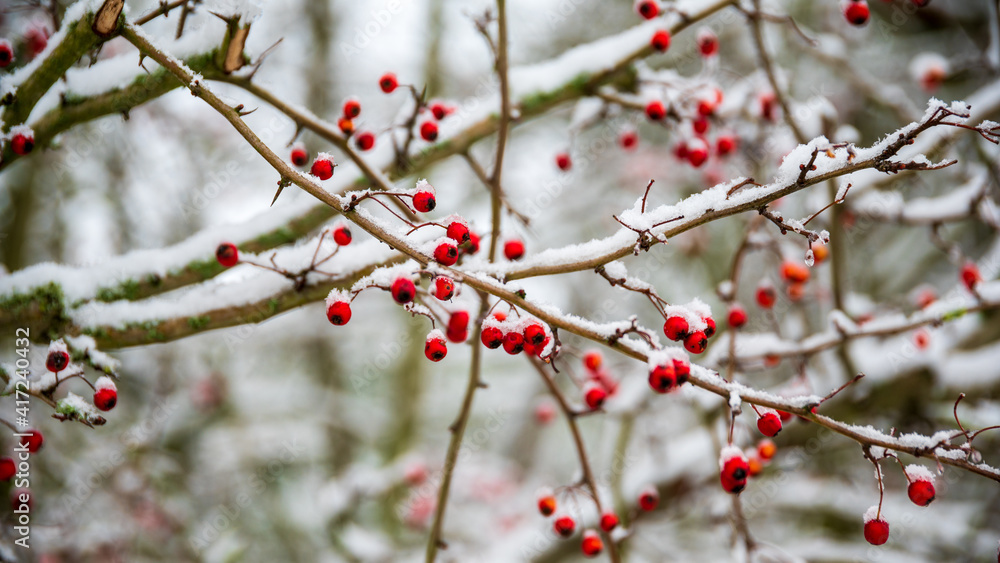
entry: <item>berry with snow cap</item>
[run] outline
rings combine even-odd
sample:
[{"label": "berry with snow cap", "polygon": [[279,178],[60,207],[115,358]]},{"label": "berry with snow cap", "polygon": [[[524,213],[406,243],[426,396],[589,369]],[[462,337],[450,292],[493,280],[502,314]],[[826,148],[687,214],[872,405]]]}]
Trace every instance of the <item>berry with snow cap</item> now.
[{"label": "berry with snow cap", "polygon": [[651,485],[648,485],[640,491],[638,502],[641,509],[647,512],[654,510],[657,506],[659,502],[659,493],[657,489]]},{"label": "berry with snow cap", "polygon": [[907,491],[909,499],[915,504],[919,506],[928,506],[936,498],[935,482],[935,478],[932,472],[922,465],[911,464],[904,469],[909,483]]},{"label": "berry with snow cap", "polygon": [[347,293],[333,288],[326,298],[326,303],[327,307],[326,312],[328,320],[333,324],[339,326],[347,324],[351,318],[352,314],[350,306],[350,299]]},{"label": "berry with snow cap", "polygon": [[690,372],[690,364],[687,358],[675,358],[673,361],[673,365],[676,377],[677,386],[685,383],[689,380]]},{"label": "berry with snow cap", "polygon": [[349,227],[345,224],[341,224],[336,226],[333,232],[333,238],[336,243],[341,246],[349,245],[352,241],[353,237]]},{"label": "berry with snow cap", "polygon": [[300,168],[304,166],[308,163],[308,153],[302,143],[296,143],[292,148],[290,155],[290,159],[293,165]]},{"label": "berry with snow cap", "polygon": [[745,488],[747,479],[749,475],[749,467],[748,460],[742,450],[734,446],[730,445],[723,448],[720,454],[719,464],[720,468],[720,478],[723,488],[728,492],[734,494],[739,494]]},{"label": "berry with snow cap", "polygon": [[237,264],[239,260],[239,255],[237,247],[234,244],[226,242],[219,245],[216,251],[216,260],[225,268],[229,268]]},{"label": "berry with snow cap", "polygon": [[597,532],[593,530],[588,530],[584,532],[581,548],[586,557],[595,557],[601,553],[603,549],[603,542]]},{"label": "berry with snow cap", "polygon": [[94,405],[101,411],[109,411],[114,408],[117,403],[117,390],[114,382],[109,376],[102,376],[95,382],[95,392],[93,398]]},{"label": "berry with snow cap", "polygon": [[336,165],[330,155],[326,153],[320,153],[314,160],[309,173],[324,181],[332,177]]},{"label": "berry with snow cap", "polygon": [[10,65],[14,60],[14,53],[10,41],[6,39],[0,39],[0,68],[4,68]]},{"label": "berry with snow cap", "polygon": [[889,535],[889,526],[888,522],[881,518],[880,513],[879,506],[873,505],[864,513],[864,537],[871,545],[882,545],[887,542]]},{"label": "berry with snow cap", "polygon": [[459,244],[466,242],[470,240],[470,231],[466,222],[460,219],[454,219],[446,226],[446,236],[454,240]]},{"label": "berry with snow cap", "polygon": [[31,152],[34,147],[34,134],[32,130],[25,126],[18,126],[11,129],[10,144],[11,149],[15,154],[23,156]]},{"label": "berry with snow cap", "polygon": [[672,390],[677,385],[676,373],[671,362],[671,365],[658,365],[653,367],[650,371],[648,378],[649,385],[655,392],[663,394]]},{"label": "berry with snow cap", "polygon": [[694,331],[686,336],[684,340],[684,346],[687,351],[694,354],[700,354],[704,352],[707,346],[707,337],[704,331]]},{"label": "berry with snow cap", "polygon": [[417,182],[413,199],[414,208],[418,211],[424,213],[432,211],[436,206],[436,191],[425,179]]},{"label": "berry with snow cap", "polygon": [[390,290],[395,301],[400,304],[405,304],[411,302],[415,296],[416,292],[415,286],[412,280],[406,277],[398,277],[392,284]]},{"label": "berry with snow cap", "polygon": [[70,359],[68,348],[62,339],[51,342],[48,351],[46,361],[46,369],[51,372],[57,373],[65,369],[69,365]]},{"label": "berry with snow cap", "polygon": [[437,362],[443,359],[447,354],[447,345],[444,336],[439,329],[435,329],[429,333],[425,342],[425,348],[424,352],[426,357],[433,362]]},{"label": "berry with snow cap", "polygon": [[504,255],[508,260],[515,261],[523,257],[525,249],[522,241],[515,238],[506,241],[504,245]]},{"label": "berry with snow cap", "polygon": [[451,342],[458,343],[464,342],[468,337],[468,333],[469,313],[465,311],[456,311],[450,315],[446,332],[446,336]]},{"label": "berry with snow cap", "polygon": [[698,168],[707,161],[709,155],[707,142],[703,139],[699,138],[693,138],[687,144],[686,157],[689,163],[693,167]]},{"label": "berry with snow cap", "polygon": [[434,280],[434,296],[441,301],[446,301],[451,299],[454,294],[454,282],[448,276],[437,276]]},{"label": "berry with snow cap", "polygon": [[436,247],[434,251],[434,257],[437,262],[445,266],[452,266],[457,262],[459,254],[457,245],[450,239],[443,239]]},{"label": "berry with snow cap", "polygon": [[565,538],[572,536],[575,530],[575,522],[573,518],[567,515],[563,515],[555,519],[553,526],[556,533]]}]

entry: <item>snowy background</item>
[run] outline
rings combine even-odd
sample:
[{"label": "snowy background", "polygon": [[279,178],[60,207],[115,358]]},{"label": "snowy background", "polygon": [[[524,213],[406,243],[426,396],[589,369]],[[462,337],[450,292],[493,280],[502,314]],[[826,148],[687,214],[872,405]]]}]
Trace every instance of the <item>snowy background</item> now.
[{"label": "snowy background", "polygon": [[[45,448],[32,459],[33,550],[0,552],[25,561],[422,561],[444,455],[467,378],[471,346],[451,345],[447,359],[433,364],[422,356],[428,321],[405,313],[385,295],[373,290],[356,299],[348,327],[331,326],[318,299],[262,322],[206,332],[167,343],[105,350],[121,361],[118,405],[97,430],[50,419],[48,406],[33,402],[33,424],[45,433]],[[0,291],[5,295],[47,279],[58,279],[69,303],[112,281],[211,257],[217,243],[267,232],[318,205],[312,197],[292,186],[269,208],[278,176],[207,103],[179,89],[139,107],[80,125],[0,171]],[[761,119],[758,96],[769,90],[744,15],[730,6],[675,36],[668,52],[637,63],[639,76],[723,91],[725,98],[708,138],[724,131],[739,136],[738,153],[695,169],[673,156],[677,141],[690,136],[690,122],[653,125],[638,111],[615,106],[592,126],[578,126],[601,105],[595,98],[569,103],[514,127],[504,168],[505,196],[531,223],[504,217],[503,237],[523,237],[528,253],[611,235],[619,228],[611,215],[631,208],[652,178],[651,206],[671,203],[725,180],[750,176],[767,183],[797,142],[783,122]],[[768,13],[790,15],[818,47],[810,47],[788,24],[764,23],[766,41],[805,134],[868,146],[922,114],[929,98],[972,101],[979,118],[1000,117],[1000,74],[996,3],[983,0],[937,0],[917,11],[909,1],[871,1],[872,20],[865,28],[848,25],[837,0],[764,2]],[[377,79],[389,70],[459,109],[441,124],[445,135],[496,109],[492,55],[471,20],[493,4],[477,0],[307,1],[263,2],[246,43],[251,58],[272,49],[254,79],[284,100],[335,123],[348,96],[363,102],[359,126],[376,132],[401,119],[407,96],[381,94]],[[925,509],[908,502],[902,472],[884,462],[889,543],[873,548],[862,538],[862,513],[878,500],[878,485],[858,443],[793,418],[777,438],[778,454],[741,496],[759,561],[986,561],[995,558],[1000,531],[1000,489],[995,482],[948,466],[938,478],[938,500]],[[660,507],[634,521],[623,553],[629,562],[745,560],[730,518],[731,497],[718,486],[717,456],[728,431],[726,401],[692,386],[661,398],[648,390],[645,365],[605,349],[605,362],[620,386],[600,414],[579,418],[598,483],[618,509],[632,510],[641,488],[653,483],[661,493]],[[943,170],[889,176],[868,171],[836,180],[859,183],[844,205],[844,248],[847,312],[853,316],[912,313],[921,289],[961,299],[957,261],[932,243],[926,218],[953,215],[939,230],[992,281],[1000,268],[998,150],[972,132],[947,129],[948,145],[931,159],[957,158],[960,164]],[[448,508],[441,561],[574,561],[582,558],[578,538],[559,540],[534,505],[538,488],[574,485],[580,478],[578,458],[561,413],[546,424],[536,414],[555,405],[526,359],[485,350],[482,376],[489,386],[477,392]],[[851,342],[847,353],[866,378],[823,407],[823,413],[845,422],[926,434],[955,427],[951,408],[959,393],[967,393],[959,413],[969,429],[1000,423],[1000,325],[996,311],[984,311],[939,326]],[[630,274],[649,282],[671,303],[708,302],[722,333],[695,362],[724,370],[726,306],[715,290],[729,277],[733,256],[756,212],[700,226],[625,262]],[[780,332],[791,341],[830,329],[830,263],[818,263],[800,301],[790,301],[778,274],[781,259],[804,260],[803,240],[765,223],[759,230],[763,248],[745,259],[739,296],[751,317],[744,333]],[[510,60],[515,68],[544,62],[571,48],[644,24],[629,0],[510,0]],[[207,282],[140,302],[96,303],[76,309],[74,322],[119,325],[249,302],[291,283],[272,273],[240,265]],[[586,271],[519,281],[531,297],[598,323],[637,316],[646,327],[662,323],[648,301]],[[763,389],[824,394],[848,380],[835,349],[740,371],[741,382]],[[459,156],[420,172],[439,192],[435,219],[460,212],[488,242],[490,195]],[[119,37],[104,45],[94,67],[73,69],[55,89],[88,96],[131,81],[140,70],[135,48]],[[225,25],[208,11],[234,8],[223,0],[199,6],[180,41],[172,41],[177,17],[157,18],[143,28],[179,58],[217,46]],[[285,157],[296,128],[287,117],[240,88],[212,81],[211,88],[229,102],[259,109],[244,120],[276,152]],[[53,26],[44,11],[14,0],[5,3],[0,35],[17,40],[28,26]],[[780,200],[785,217],[807,217],[831,201],[824,184]],[[357,228],[342,265],[392,253]],[[563,333],[565,369],[582,379],[580,356],[594,344]],[[585,493],[561,495],[559,503],[592,528],[597,517]],[[279,249],[290,263],[310,259],[318,229]],[[773,318],[753,302],[758,281],[770,279],[779,292]],[[761,437],[747,408],[735,427],[735,443],[751,449]],[[706,62],[694,40],[703,26],[719,35],[720,55]],[[573,79],[543,66],[521,74],[525,87]],[[928,66],[945,65],[948,79],[931,93],[920,84]],[[1000,464],[995,432],[975,441],[988,463]],[[324,186],[334,192],[356,178],[345,164]],[[59,91],[52,91],[35,109],[32,120],[59,106]],[[492,136],[471,148],[480,162],[492,162]],[[334,148],[308,131],[300,137],[312,153]],[[628,152],[617,145],[622,131],[638,130],[638,147]],[[622,95],[644,103],[662,91],[658,85]],[[555,167],[554,155],[569,149],[574,159],[569,173]],[[129,20],[155,8],[155,2],[130,1]],[[572,402],[581,403],[581,392],[565,377],[559,381]],[[380,164],[392,158],[384,141],[368,157]],[[11,361],[13,332],[0,357]],[[401,190],[413,187],[415,176],[396,181]],[[471,294],[456,299],[474,312]],[[827,210],[814,228],[829,228]]]}]

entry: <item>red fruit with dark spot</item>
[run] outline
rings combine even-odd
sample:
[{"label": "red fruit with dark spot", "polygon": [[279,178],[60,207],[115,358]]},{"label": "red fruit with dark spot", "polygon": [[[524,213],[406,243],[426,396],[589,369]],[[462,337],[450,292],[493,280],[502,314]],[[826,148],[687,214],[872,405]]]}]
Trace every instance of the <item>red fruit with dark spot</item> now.
[{"label": "red fruit with dark spot", "polygon": [[716,323],[712,317],[707,317],[703,319],[706,323],[706,327],[704,331],[706,337],[711,338],[715,334],[716,330]]},{"label": "red fruit with dark spot", "polygon": [[670,32],[666,30],[657,30],[651,38],[650,44],[653,49],[660,52],[664,52],[668,50],[671,40]]},{"label": "red fruit with dark spot", "polygon": [[109,411],[117,404],[117,393],[116,389],[106,388],[104,389],[100,389],[94,393],[93,400],[95,407],[102,411]]},{"label": "red fruit with dark spot", "polygon": [[870,15],[869,6],[865,0],[853,0],[844,7],[844,15],[848,22],[856,26],[862,26],[868,22]]},{"label": "red fruit with dark spot", "polygon": [[464,311],[456,311],[449,316],[449,321],[447,326],[446,335],[451,342],[458,343],[464,342],[468,337],[469,312]]},{"label": "red fruit with dark spot", "polygon": [[569,516],[561,516],[554,521],[554,529],[556,533],[563,537],[568,537],[572,536],[575,530],[575,521]]},{"label": "red fruit with dark spot", "polygon": [[446,266],[452,266],[457,262],[458,256],[458,249],[454,242],[449,239],[449,240],[442,242],[435,248],[434,255],[435,260],[439,263]]},{"label": "red fruit with dark spot", "polygon": [[384,93],[392,93],[398,86],[398,81],[396,75],[392,73],[386,73],[381,77],[379,81],[379,85],[381,89]]},{"label": "red fruit with dark spot", "polygon": [[546,517],[551,516],[555,512],[556,506],[556,498],[550,494],[540,497],[538,500],[538,509],[541,514]]},{"label": "red fruit with dark spot", "polygon": [[716,34],[706,27],[698,33],[696,40],[700,54],[705,57],[710,57],[716,55],[719,49],[719,43]]},{"label": "red fruit with dark spot", "polygon": [[963,284],[971,291],[975,289],[975,288],[981,280],[981,275],[976,264],[972,262],[966,262],[961,269],[961,279]]},{"label": "red fruit with dark spot", "polygon": [[666,319],[663,328],[664,334],[669,339],[673,341],[679,341],[685,338],[689,330],[689,325],[686,319],[680,316],[671,316]]},{"label": "red fruit with dark spot", "polygon": [[657,3],[651,0],[644,0],[637,5],[637,12],[644,18],[648,20],[656,17],[659,13],[659,7]]},{"label": "red fruit with dark spot", "polygon": [[308,162],[308,154],[303,145],[298,144],[293,147],[289,158],[294,166],[301,167],[305,166]]},{"label": "red fruit with dark spot", "polygon": [[419,191],[413,195],[413,204],[416,210],[424,213],[432,211],[436,206],[436,199],[434,193],[430,191]]},{"label": "red fruit with dark spot", "polygon": [[672,390],[677,384],[676,374],[673,365],[656,365],[650,372],[648,378],[649,385],[655,392],[663,394]]},{"label": "red fruit with dark spot", "polygon": [[446,227],[446,235],[460,244],[470,240],[470,232],[468,226],[464,223],[460,221],[453,221]]},{"label": "red fruit with dark spot", "polygon": [[585,402],[591,410],[598,410],[602,406],[608,395],[606,390],[601,386],[594,384],[589,384],[585,389]]},{"label": "red fruit with dark spot", "polygon": [[889,535],[889,525],[885,520],[879,519],[874,519],[864,523],[864,537],[871,545],[882,545],[887,542]]},{"label": "red fruit with dark spot", "polygon": [[739,305],[732,305],[728,314],[728,324],[733,328],[740,328],[745,325],[748,319],[747,313],[743,307]]},{"label": "red fruit with dark spot", "polygon": [[735,494],[740,493],[745,487],[747,478],[749,475],[749,464],[747,458],[741,453],[729,458],[724,462],[720,474],[720,478],[723,488],[728,492]]},{"label": "red fruit with dark spot", "polygon": [[673,359],[673,366],[676,377],[676,381],[678,386],[688,382],[690,375],[690,363],[685,359]]},{"label": "red fruit with dark spot", "polygon": [[767,412],[759,418],[757,422],[758,430],[764,435],[770,437],[776,436],[782,430],[782,423],[779,415],[775,412]]},{"label": "red fruit with dark spot", "polygon": [[352,314],[349,301],[338,301],[330,304],[329,305],[326,312],[329,322],[337,326],[342,326],[348,323],[351,318]]},{"label": "red fruit with dark spot", "polygon": [[70,357],[67,352],[60,350],[56,350],[48,353],[46,360],[46,369],[51,372],[57,373],[65,369],[69,365]]},{"label": "red fruit with dark spot", "polygon": [[707,338],[704,332],[700,331],[695,331],[687,336],[684,340],[684,346],[686,350],[694,354],[700,354],[705,351],[707,344]]},{"label": "red fruit with dark spot", "polygon": [[5,481],[9,481],[17,473],[16,465],[13,459],[9,457],[2,457],[0,460],[0,480]]},{"label": "red fruit with dark spot", "polygon": [[361,105],[359,101],[354,99],[349,99],[344,103],[343,110],[343,117],[350,119],[356,118],[360,115],[361,111]]},{"label": "red fruit with dark spot", "polygon": [[318,156],[314,161],[309,172],[313,175],[324,181],[332,177],[335,165],[331,159],[327,156]]},{"label": "red fruit with dark spot", "polygon": [[589,530],[584,533],[581,548],[586,557],[595,557],[601,553],[603,549],[603,542],[597,532],[593,530]]},{"label": "red fruit with dark spot", "polygon": [[491,326],[483,329],[481,333],[481,341],[487,348],[494,349],[498,349],[504,342],[504,336],[499,328]]},{"label": "red fruit with dark spot", "polygon": [[26,446],[30,453],[36,453],[40,450],[44,443],[44,437],[40,430],[34,429],[29,429],[22,432],[28,436],[19,437],[19,443]]},{"label": "red fruit with dark spot", "polygon": [[233,243],[222,243],[217,247],[216,256],[217,261],[225,268],[231,267],[238,263],[239,259],[238,249]]},{"label": "red fruit with dark spot", "polygon": [[12,138],[10,142],[11,150],[18,155],[25,155],[31,152],[34,147],[34,139],[33,134],[17,133]]},{"label": "red fruit with dark spot", "polygon": [[773,287],[769,285],[765,285],[758,287],[755,297],[758,304],[761,308],[768,309],[772,308],[776,300],[776,293]]},{"label": "red fruit with dark spot", "polygon": [[474,254],[478,252],[480,248],[480,239],[479,235],[474,232],[470,231],[469,234],[469,240],[465,243],[461,245],[460,249],[463,253],[468,254]]},{"label": "red fruit with dark spot", "polygon": [[913,503],[919,506],[927,506],[935,499],[936,495],[935,487],[933,483],[927,480],[922,479],[918,479],[911,482],[908,487],[907,492],[910,499]]},{"label": "red fruit with dark spot", "polygon": [[4,68],[10,65],[14,59],[14,53],[10,42],[5,39],[0,39],[0,68]]},{"label": "red fruit with dark spot", "polygon": [[405,304],[411,302],[414,298],[416,291],[413,281],[405,277],[398,277],[392,284],[390,290],[395,301],[400,304]]},{"label": "red fruit with dark spot", "polygon": [[347,225],[338,225],[333,232],[333,238],[336,243],[341,246],[349,245],[352,241],[352,234]]},{"label": "red fruit with dark spot", "polygon": [[546,335],[544,327],[540,324],[536,323],[532,323],[525,327],[523,334],[526,341],[534,345],[540,345],[544,342]]},{"label": "red fruit with dark spot", "polygon": [[372,132],[364,131],[358,133],[355,137],[355,144],[358,149],[362,151],[367,151],[373,148],[375,141],[375,136]]},{"label": "red fruit with dark spot", "polygon": [[436,140],[438,136],[438,127],[436,123],[432,121],[425,121],[420,127],[420,135],[423,140],[430,142],[432,142]]},{"label": "red fruit with dark spot", "polygon": [[504,247],[504,255],[508,260],[515,261],[523,257],[525,249],[523,242],[517,239],[512,239],[505,242]]},{"label": "red fruit with dark spot", "polygon": [[641,492],[638,500],[640,508],[644,511],[652,511],[657,507],[659,500],[659,494],[657,490],[650,485]]},{"label": "red fruit with dark spot", "polygon": [[345,136],[350,136],[354,131],[354,124],[352,120],[344,117],[341,117],[338,121],[338,127]]},{"label": "red fruit with dark spot", "polygon": [[508,354],[515,355],[521,353],[524,349],[525,341],[523,335],[514,331],[512,331],[503,336],[503,348]]},{"label": "red fruit with dark spot", "polygon": [[568,171],[572,167],[572,163],[570,155],[564,152],[556,155],[555,160],[558,168],[563,171]]},{"label": "red fruit with dark spot", "polygon": [[438,336],[428,337],[425,343],[425,348],[424,352],[426,357],[433,362],[437,362],[443,359],[447,354],[447,346],[445,340]]},{"label": "red fruit with dark spot", "polygon": [[453,280],[446,276],[437,276],[434,280],[434,294],[437,299],[444,301],[450,300],[454,294],[454,284]]},{"label": "red fruit with dark spot", "polygon": [[443,104],[438,102],[430,105],[430,110],[435,119],[440,120],[444,119],[450,112],[449,108]]},{"label": "red fruit with dark spot", "polygon": [[610,532],[618,526],[619,520],[616,514],[612,512],[605,512],[601,517],[600,522],[600,526],[602,530],[606,532]]},{"label": "red fruit with dark spot", "polygon": [[648,118],[653,121],[659,121],[665,118],[666,112],[663,103],[658,100],[655,100],[648,103],[645,109],[645,112]]}]

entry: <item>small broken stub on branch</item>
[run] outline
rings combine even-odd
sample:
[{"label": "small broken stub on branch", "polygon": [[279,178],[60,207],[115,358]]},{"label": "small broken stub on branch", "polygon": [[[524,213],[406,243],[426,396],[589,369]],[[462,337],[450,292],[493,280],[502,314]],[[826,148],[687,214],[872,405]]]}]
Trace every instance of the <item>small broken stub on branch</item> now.
[{"label": "small broken stub on branch", "polygon": [[223,69],[224,73],[229,74],[238,70],[244,65],[243,53],[246,41],[250,28],[249,26],[236,28],[230,41],[228,47],[223,65]]},{"label": "small broken stub on branch", "polygon": [[105,0],[100,8],[95,15],[91,30],[97,35],[103,38],[108,38],[117,30],[119,18],[124,6],[124,0]]}]

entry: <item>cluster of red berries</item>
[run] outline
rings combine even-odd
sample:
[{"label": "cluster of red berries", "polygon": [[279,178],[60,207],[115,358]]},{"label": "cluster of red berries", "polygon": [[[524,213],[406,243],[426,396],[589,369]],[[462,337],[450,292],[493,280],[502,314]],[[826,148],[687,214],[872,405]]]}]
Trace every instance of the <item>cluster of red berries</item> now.
[{"label": "cluster of red berries", "polygon": [[[107,376],[100,376],[93,386],[94,390],[93,399],[94,404],[99,410],[107,412],[114,408],[117,403],[117,389],[113,380]],[[70,366],[70,356],[66,344],[61,340],[51,342],[46,359],[46,369],[57,375]]]},{"label": "cluster of red berries", "polygon": [[[29,59],[32,59],[41,53],[46,48],[50,34],[47,28],[43,26],[31,25],[25,32],[23,37],[24,41],[23,45],[28,52]],[[0,68],[5,68],[12,64],[15,60],[15,55],[13,46],[10,40],[4,38],[0,38]]]},{"label": "cluster of red berries", "polygon": [[[589,529],[584,531],[581,544],[581,551],[588,557],[595,557],[603,551],[604,546],[603,541],[596,530]],[[551,489],[546,488],[539,491],[537,505],[539,512],[546,517],[551,517],[556,513],[557,501]],[[553,529],[558,536],[568,538],[572,536],[576,529],[576,522],[572,516],[565,514],[560,514],[553,519]],[[619,523],[618,517],[612,512],[605,512],[600,518],[600,527],[606,532],[611,532]]]},{"label": "cluster of red berries", "polygon": [[[906,466],[904,471],[908,484],[907,493],[910,500],[917,506],[926,507],[934,501],[936,497],[935,478],[932,472],[924,466],[913,464]],[[873,545],[882,545],[887,542],[889,535],[889,523],[881,516],[881,500],[879,505],[872,506],[863,514],[864,526],[863,530],[866,541]]]},{"label": "cluster of red berries", "polygon": [[661,394],[668,393],[678,388],[689,380],[690,374],[690,363],[683,353],[674,349],[665,349],[649,355],[648,364],[649,371],[648,382],[652,390]]},{"label": "cluster of red berries", "polygon": [[583,362],[588,374],[588,380],[583,388],[585,402],[591,410],[597,410],[601,408],[608,397],[616,393],[618,386],[618,380],[605,369],[603,356],[599,351],[591,350],[584,355]]},{"label": "cluster of red berries", "polygon": [[683,307],[667,307],[663,332],[669,340],[683,342],[685,349],[694,354],[700,354],[704,352],[707,346],[708,339],[716,333],[716,324],[706,307],[699,303],[695,306],[699,311],[695,313]]},{"label": "cluster of red berries", "polygon": [[506,314],[501,311],[496,311],[485,318],[482,324],[481,339],[482,344],[488,348],[495,349],[502,347],[508,354],[515,355],[525,351],[528,355],[540,356],[551,340],[549,331],[544,323],[537,319],[526,315],[515,319],[508,319]]}]

